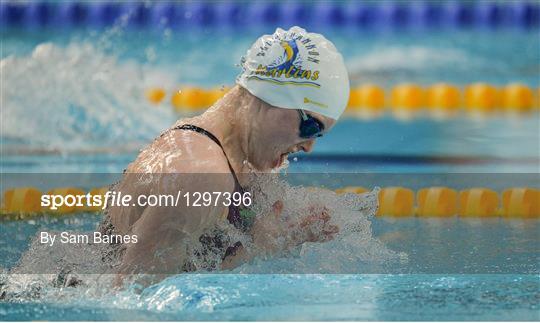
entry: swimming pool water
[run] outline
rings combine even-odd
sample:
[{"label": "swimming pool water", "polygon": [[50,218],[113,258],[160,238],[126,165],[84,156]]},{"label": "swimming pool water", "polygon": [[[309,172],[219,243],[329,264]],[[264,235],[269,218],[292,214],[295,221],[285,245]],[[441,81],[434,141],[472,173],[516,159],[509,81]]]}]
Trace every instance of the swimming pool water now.
[{"label": "swimming pool water", "polygon": [[[146,101],[144,94],[148,88],[163,87],[170,94],[186,85],[212,87],[233,84],[239,69],[238,64],[241,56],[260,31],[255,30],[232,33],[211,30],[186,33],[168,33],[90,32],[54,33],[43,31],[6,31],[1,31],[3,43],[2,68],[4,77],[2,151],[7,154],[53,152],[64,154],[76,152],[121,152],[138,150],[178,118],[168,101],[156,107]],[[403,33],[373,33],[342,30],[329,31],[328,36],[342,52],[351,76],[351,84],[374,83],[388,89],[398,83],[410,82],[428,86],[437,82],[449,82],[461,87],[473,82],[485,82],[497,85],[520,81],[533,88],[538,87],[538,65],[540,55],[536,31],[474,31]],[[495,116],[482,120],[466,117],[437,121],[429,117],[421,117],[407,123],[390,117],[368,121],[350,118],[339,123],[331,135],[321,139],[315,152],[332,152],[362,154],[388,153],[414,155],[476,155],[502,157],[539,156],[538,114],[522,116]]]},{"label": "swimming pool water", "polygon": [[67,304],[57,302],[0,304],[0,312],[5,320],[164,320],[383,320],[387,321],[408,319],[413,320],[468,320],[491,321],[538,320],[538,281],[535,275],[409,275],[405,276],[379,275],[352,276],[346,275],[303,276],[271,275],[253,276],[209,275],[195,276],[183,275],[158,286],[130,304],[122,304],[118,297],[96,302],[87,297]]},{"label": "swimming pool water", "polygon": [[[83,287],[46,290],[39,299],[23,299],[14,303],[0,303],[0,312],[5,320],[97,320],[334,320],[439,320],[443,317],[449,320],[538,320],[538,300],[540,296],[538,239],[539,221],[491,219],[484,220],[444,219],[403,219],[375,218],[373,222],[373,233],[391,249],[408,253],[407,260],[374,266],[367,263],[351,263],[339,257],[321,260],[348,264],[351,274],[291,274],[290,270],[294,260],[270,260],[245,265],[230,272],[214,274],[185,274],[173,276],[136,294],[132,291],[113,293],[102,287]],[[99,215],[81,214],[62,218],[45,219],[41,218],[24,222],[3,223],[6,234],[1,237],[0,254],[4,269],[13,266],[27,246],[28,238],[41,227],[58,230],[64,228],[90,230],[100,221]],[[273,268],[266,274],[261,274],[261,268]]]},{"label": "swimming pool water", "polygon": [[[40,299],[24,298],[14,302],[0,301],[1,320],[465,320],[539,320],[540,286],[539,220],[507,219],[404,219],[376,218],[371,221],[373,234],[390,250],[407,254],[406,259],[383,264],[351,261],[345,252],[318,261],[337,265],[343,274],[292,274],[299,256],[251,263],[229,273],[176,275],[137,294],[129,290],[112,295],[106,287],[48,288]],[[2,30],[2,88],[1,174],[34,173],[119,174],[145,144],[177,119],[168,103],[157,108],[145,102],[143,94],[147,87],[161,86],[171,91],[182,85],[214,86],[231,85],[239,69],[235,64],[254,39],[267,30],[228,31],[204,29],[184,33],[167,31],[131,33],[113,29],[104,31],[53,32],[48,30]],[[430,174],[487,174],[488,186],[499,190],[517,182],[533,186],[538,180],[540,147],[538,114],[522,118],[492,117],[482,121],[463,117],[438,122],[426,117],[406,122],[387,117],[366,122],[350,117],[339,122],[332,133],[319,141],[312,156],[299,155],[297,162],[291,159],[290,172],[329,173],[327,185],[333,174],[410,174],[403,186],[421,187]],[[354,85],[370,81],[388,88],[403,81],[426,85],[442,81],[462,85],[483,80],[500,86],[517,80],[535,88],[539,85],[540,48],[537,31],[510,30],[426,31],[415,33],[379,32],[338,29],[324,32],[343,53]],[[40,218],[17,221],[1,220],[0,265],[5,271],[15,266],[33,234],[41,228],[93,230],[100,219],[100,215],[79,214],[56,218]],[[320,255],[325,257],[344,246],[338,241],[323,246]],[[13,186],[3,174],[2,189]],[[351,254],[366,251],[352,249]],[[511,177],[518,172],[524,177]],[[271,273],[259,274],[264,269]]]},{"label": "swimming pool water", "polygon": [[[512,120],[502,117],[481,121],[460,118],[438,122],[426,118],[405,122],[389,117],[368,121],[359,120],[352,117],[346,117],[337,124],[329,135],[318,140],[311,154],[298,154],[289,156],[290,172],[328,172],[332,173],[349,172],[441,173],[445,172],[478,173],[538,173],[538,156],[540,156],[540,139],[536,133],[539,127],[538,117],[534,115],[528,118]],[[9,173],[52,173],[56,172],[69,173],[121,173],[128,163],[135,159],[136,151],[128,144],[118,148],[116,142],[110,147],[98,147],[82,138],[70,148],[52,146],[41,146],[34,148],[36,144],[24,143],[7,136],[3,143],[4,154],[0,166],[1,171]],[[52,149],[44,154],[40,152],[39,148]],[[141,142],[135,147],[144,147],[148,142]],[[172,119],[163,126],[167,127],[173,123]]]}]

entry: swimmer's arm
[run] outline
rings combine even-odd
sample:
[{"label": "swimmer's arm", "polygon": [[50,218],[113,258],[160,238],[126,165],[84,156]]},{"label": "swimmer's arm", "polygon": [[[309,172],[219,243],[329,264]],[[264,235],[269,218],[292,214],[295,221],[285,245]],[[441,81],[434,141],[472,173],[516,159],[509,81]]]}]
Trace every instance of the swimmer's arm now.
[{"label": "swimmer's arm", "polygon": [[133,227],[131,232],[137,237],[137,243],[128,245],[122,259],[122,262],[118,269],[118,279],[122,280],[125,275],[142,274],[142,277],[137,277],[137,281],[145,286],[159,281],[165,277],[178,272],[178,264],[184,264],[186,257],[186,248],[183,241],[189,237],[182,229],[176,225],[170,225],[172,214],[156,207],[152,207],[145,210],[143,214]]},{"label": "swimmer's arm", "polygon": [[[179,205],[168,207],[147,207],[141,216],[131,228],[131,232],[138,237],[138,243],[128,245],[120,267],[120,273],[145,273],[159,276],[155,279],[160,280],[167,276],[189,270],[185,266],[189,259],[188,248],[190,244],[197,243],[201,232],[209,228],[205,226],[213,226],[214,220],[219,217],[226,208],[222,206],[187,206],[184,202]],[[198,174],[185,174],[179,175],[182,182],[171,180],[173,174],[167,174],[152,193],[157,194],[175,194],[178,190],[200,192],[216,190],[233,190],[235,181],[229,176],[202,176]]]},{"label": "swimmer's arm", "polygon": [[254,259],[255,257],[263,255],[268,255],[272,254],[276,252],[275,248],[272,248],[268,246],[255,245],[255,250],[252,249],[248,252],[244,246],[240,246],[235,250],[234,254],[229,255],[222,260],[221,267],[222,270],[230,270],[240,266],[245,263],[247,263]]},{"label": "swimmer's arm", "polygon": [[279,219],[283,206],[281,203],[276,203],[273,207],[271,214],[263,218],[257,218],[254,223],[249,232],[253,242],[253,247],[248,252],[245,247],[241,245],[235,249],[234,253],[229,255],[222,260],[221,267],[224,270],[229,270],[239,266],[250,261],[257,256],[273,254],[281,250],[275,244],[277,229],[276,224],[278,224]]},{"label": "swimmer's arm", "polygon": [[255,256],[253,253],[248,253],[244,247],[240,246],[235,252],[235,253],[228,256],[224,258],[221,264],[221,269],[224,270],[230,270],[235,268],[239,266],[252,260]]},{"label": "swimmer's arm", "polygon": [[[242,246],[237,249],[234,254],[225,258],[222,263],[222,269],[228,270],[250,261],[257,256],[266,255],[271,255],[292,249],[298,245],[308,241],[313,242],[325,242],[333,239],[334,235],[338,233],[339,227],[329,224],[330,216],[328,212],[325,208],[319,213],[314,209],[303,219],[298,223],[292,223],[284,220],[280,217],[283,210],[283,204],[280,200],[274,203],[271,213],[256,219],[250,231],[252,238],[254,248],[250,248],[249,252]],[[313,227],[320,229],[313,231]]]},{"label": "swimmer's arm", "polygon": [[[154,276],[152,280],[146,283],[152,283],[171,275],[181,273],[190,269],[186,266],[189,260],[188,245],[198,242],[198,232],[205,230],[199,223],[204,222],[203,217],[214,216],[215,211],[209,211],[205,208],[192,208],[188,211],[185,207],[172,210],[163,210],[167,208],[150,207],[146,209],[142,216],[133,227],[132,234],[137,235],[138,243],[128,245],[119,269],[119,275],[130,274],[149,274]],[[182,220],[186,216],[190,217],[194,221]],[[190,228],[197,232],[189,232]]]},{"label": "swimmer's arm", "polygon": [[[205,230],[207,226],[213,226],[215,219],[225,212],[227,207],[218,206],[198,207],[189,207],[182,205],[174,207],[149,207],[140,212],[141,216],[129,228],[133,233],[138,235],[138,243],[134,245],[129,245],[124,255],[120,269],[119,280],[122,280],[122,273],[139,272],[160,273],[174,273],[179,272],[179,267],[185,264],[188,256],[186,242],[199,239],[198,233]],[[157,140],[155,150],[148,150],[152,158],[142,158],[138,168],[133,165],[129,168],[135,173],[148,173],[163,175],[159,191],[155,191],[155,182],[148,188],[152,194],[169,193],[175,195],[179,190],[195,192],[234,192],[234,180],[230,173],[229,166],[221,148],[210,141],[207,137],[189,132],[176,131],[171,132]],[[163,187],[165,181],[174,187]],[[156,159],[155,151],[163,154]],[[175,175],[179,175],[179,180],[174,180]],[[149,164],[148,160],[156,161]],[[204,174],[209,176],[200,176]]]},{"label": "swimmer's arm", "polygon": [[328,209],[314,207],[308,208],[307,213],[304,217],[296,221],[284,220],[281,215],[283,208],[283,204],[280,200],[274,203],[271,213],[265,216],[257,218],[252,229],[252,234],[254,243],[261,252],[271,254],[289,250],[305,242],[325,242],[333,239],[339,231],[338,227],[330,223],[331,216]]}]

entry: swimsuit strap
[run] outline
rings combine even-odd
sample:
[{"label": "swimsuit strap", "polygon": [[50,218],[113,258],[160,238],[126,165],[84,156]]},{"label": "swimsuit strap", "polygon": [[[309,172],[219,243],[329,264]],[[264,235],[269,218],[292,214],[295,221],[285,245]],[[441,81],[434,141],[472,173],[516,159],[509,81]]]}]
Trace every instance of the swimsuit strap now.
[{"label": "swimsuit strap", "polygon": [[194,131],[202,134],[205,135],[215,142],[222,150],[227,160],[230,169],[235,181],[235,187],[240,190],[240,193],[244,191],[241,185],[240,184],[235,172],[232,166],[222,145],[217,137],[208,131],[204,129],[194,125],[189,124],[185,124],[183,125],[177,126],[172,128],[171,130],[185,130]]}]

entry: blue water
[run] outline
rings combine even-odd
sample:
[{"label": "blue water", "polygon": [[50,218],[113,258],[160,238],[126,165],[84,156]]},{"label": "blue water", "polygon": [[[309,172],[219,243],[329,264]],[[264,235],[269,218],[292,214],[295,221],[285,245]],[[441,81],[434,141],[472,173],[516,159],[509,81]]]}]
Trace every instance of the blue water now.
[{"label": "blue water", "polygon": [[166,320],[392,320],[478,320],[493,321],[538,320],[538,276],[499,275],[455,276],[443,275],[376,275],[352,276],[348,275],[302,276],[273,275],[251,276],[211,275],[194,276],[184,275],[168,280],[146,292],[132,305],[133,309],[118,308],[114,302],[94,301],[88,298],[67,304],[52,302],[37,303],[0,304],[0,312],[6,320]]},{"label": "blue water", "polygon": [[[369,30],[325,29],[324,33],[340,50],[349,69],[353,85],[363,81],[371,81],[387,87],[400,82],[417,82],[423,84],[442,82],[465,84],[485,80],[497,85],[518,81],[538,87],[538,61],[540,53],[538,49],[538,30],[502,30],[495,32],[487,30],[447,31],[403,33],[397,32],[378,32]],[[53,33],[49,31],[7,30],[1,33],[4,44],[2,57],[13,55],[21,56],[32,52],[37,45],[48,41],[63,46],[75,42],[90,42],[100,46],[101,50],[114,55],[123,61],[133,60],[143,64],[151,64],[154,69],[165,69],[175,76],[177,82],[205,86],[214,86],[218,84],[232,84],[239,71],[238,63],[248,47],[262,34],[272,34],[274,29],[267,27],[238,30],[216,29],[191,30],[187,32],[175,31],[150,32],[140,31],[136,33],[89,31],[76,31],[68,33]]]},{"label": "blue water", "polygon": [[[396,219],[376,218],[371,220],[373,235],[390,250],[407,254],[408,261],[385,264],[351,262],[344,256],[327,260],[351,267],[347,274],[289,274],[296,259],[272,259],[247,265],[232,273],[176,275],[137,294],[129,290],[114,295],[84,288],[50,289],[47,297],[0,303],[1,320],[487,320],[539,320],[540,282],[540,225],[538,220],[474,219]],[[103,186],[97,173],[119,174],[136,155],[137,151],[177,118],[167,103],[156,108],[146,103],[142,95],[148,86],[164,86],[169,92],[184,84],[218,86],[231,84],[239,69],[235,65],[248,46],[260,35],[261,30],[225,31],[201,29],[187,33],[169,32],[80,31],[67,33],[32,30],[1,30],[3,79],[1,146],[2,189],[16,185],[17,178],[6,176],[19,173],[85,173],[88,185]],[[513,118],[499,116],[477,121],[464,117],[440,121],[423,117],[406,123],[390,117],[367,121],[350,117],[340,121],[331,134],[320,139],[312,156],[299,155],[296,161],[291,158],[290,173],[313,173],[332,188],[332,179],[341,174],[410,174],[400,185],[421,188],[432,174],[460,174],[457,189],[477,184],[498,190],[517,185],[538,186],[540,145],[538,114]],[[500,85],[516,81],[538,88],[539,82],[540,42],[536,31],[444,31],[411,33],[328,30],[325,35],[342,51],[354,85],[371,81],[387,88],[404,81],[427,85],[441,80],[461,85],[481,80]],[[33,234],[41,228],[93,230],[99,221],[100,215],[78,214],[62,218],[39,218],[22,221],[0,220],[0,267],[7,269],[15,266]],[[246,274],[272,268],[273,274]],[[324,251],[340,250],[330,243]],[[382,180],[365,186],[385,185]],[[363,186],[366,182],[347,183]]]},{"label": "blue water", "polygon": [[[245,265],[231,273],[213,274],[186,274],[174,276],[137,294],[131,291],[98,293],[89,288],[68,288],[58,291],[49,291],[50,295],[39,299],[0,304],[0,312],[5,320],[274,320],[464,320],[538,320],[540,289],[538,239],[540,224],[537,220],[509,220],[497,219],[479,220],[449,219],[405,219],[375,218],[373,222],[373,233],[391,249],[408,253],[408,261],[380,267],[364,264],[349,270],[363,274],[245,274],[258,271],[262,267],[287,268],[286,261],[281,260]],[[2,223],[6,233],[1,239],[0,254],[4,268],[13,266],[27,246],[29,236],[42,227],[57,230],[65,228],[85,230],[92,230],[100,219],[99,215],[82,214],[63,218],[41,218],[27,221]]]}]

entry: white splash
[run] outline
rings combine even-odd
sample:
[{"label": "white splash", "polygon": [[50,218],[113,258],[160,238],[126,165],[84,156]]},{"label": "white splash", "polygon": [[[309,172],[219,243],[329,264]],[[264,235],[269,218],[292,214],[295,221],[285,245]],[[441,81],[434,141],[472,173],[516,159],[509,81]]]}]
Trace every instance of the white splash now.
[{"label": "white splash", "polygon": [[0,71],[2,75],[1,116],[2,121],[1,136],[4,143],[3,149],[16,149],[20,147],[42,151],[56,150],[63,152],[73,150],[114,150],[120,148],[138,148],[146,141],[156,135],[175,120],[174,112],[168,107],[156,107],[147,102],[143,95],[147,86],[158,84],[166,86],[174,83],[172,77],[134,62],[127,61],[120,63],[115,56],[106,54],[89,43],[72,43],[65,48],[49,43],[44,43],[37,46],[30,55],[21,57],[9,56],[0,61]]},{"label": "white splash", "polygon": [[349,70],[353,73],[360,71],[370,71],[375,72],[389,70],[423,70],[427,68],[444,67],[450,64],[454,64],[466,62],[470,63],[471,57],[459,50],[451,48],[436,49],[425,47],[415,46],[397,47],[391,47],[375,48],[364,55],[358,56],[353,58],[348,61]]}]

